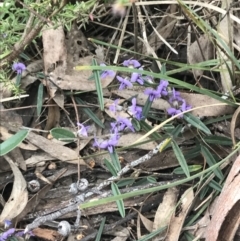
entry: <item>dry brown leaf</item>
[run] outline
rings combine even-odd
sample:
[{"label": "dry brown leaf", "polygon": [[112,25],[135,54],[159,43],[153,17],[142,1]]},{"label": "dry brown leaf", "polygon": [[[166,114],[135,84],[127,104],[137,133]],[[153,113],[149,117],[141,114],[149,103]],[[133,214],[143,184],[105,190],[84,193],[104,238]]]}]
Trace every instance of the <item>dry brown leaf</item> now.
[{"label": "dry brown leaf", "polygon": [[26,138],[28,140],[33,144],[46,152],[57,159],[63,161],[68,162],[74,164],[74,163],[77,164],[78,162],[78,157],[80,165],[86,165],[86,164],[83,159],[82,160],[80,156],[78,156],[78,153],[65,146],[61,146],[43,137],[32,132],[30,132]]},{"label": "dry brown leaf", "polygon": [[152,231],[153,226],[153,222],[144,216],[139,212],[138,213],[140,218],[145,228],[150,232]]},{"label": "dry brown leaf", "polygon": [[240,180],[240,156],[238,156],[231,169],[230,173],[229,173],[221,193],[218,199],[217,205],[215,207],[213,211],[212,218],[207,228],[205,237],[207,241],[223,241],[227,240],[229,241],[233,240],[236,232],[239,225],[240,211],[240,194],[239,190]]},{"label": "dry brown leaf", "polygon": [[3,209],[3,210],[0,216],[0,223],[3,224],[4,220],[10,220],[14,219],[17,215],[19,215],[25,207],[28,201],[28,195],[26,182],[24,178],[18,168],[12,160],[6,154],[4,157],[11,167],[12,170],[14,175],[14,182],[11,194]]},{"label": "dry brown leaf", "polygon": [[208,225],[210,222],[213,211],[217,204],[218,197],[216,197],[209,207],[210,208],[207,208],[205,212],[203,217],[196,222],[193,226],[187,227],[188,228],[190,233],[191,233],[196,237],[201,238],[205,238],[206,229]]},{"label": "dry brown leaf", "polygon": [[[177,13],[177,10],[178,6],[174,4],[171,4],[167,9],[163,17],[158,23],[156,27],[156,29],[162,37],[162,38],[167,39],[172,32],[174,28],[176,25],[177,20],[172,16]],[[155,31],[153,31],[148,38],[148,41],[150,45],[153,49],[154,51],[160,48],[164,43],[164,42],[160,40],[158,36],[156,35]],[[142,49],[142,53],[145,54],[147,53],[147,49],[145,45],[143,47],[138,49]],[[140,42],[139,47],[141,47],[141,43]]]},{"label": "dry brown leaf", "polygon": [[172,216],[170,224],[167,233],[167,237],[166,235],[165,241],[178,241],[180,236],[183,225],[187,215],[190,207],[194,198],[194,193],[192,187],[190,187],[190,188],[186,190],[182,196],[181,201],[181,210],[178,214],[177,216],[173,215]]},{"label": "dry brown leaf", "polygon": [[[205,35],[201,35],[199,39],[192,43],[188,50],[189,50],[187,54],[188,60],[188,61],[190,64],[194,64],[213,59],[213,45],[207,34],[203,34]],[[203,74],[204,71],[203,70],[193,69],[193,73],[196,79]],[[203,57],[202,55],[201,53],[203,53]]]},{"label": "dry brown leaf", "polygon": [[[228,68],[232,70],[232,63],[229,58],[229,55],[225,53],[225,48],[223,44],[217,39],[216,40],[217,42],[216,47],[217,59],[221,61],[221,64],[219,64],[220,73],[222,86],[224,92],[227,93],[227,92],[232,90],[233,85],[230,73],[229,74]],[[229,17],[225,17],[225,14],[222,14],[221,22],[220,20],[217,27],[217,32],[219,35],[222,41],[228,46],[232,46],[233,36],[233,25],[230,19],[230,22],[228,18]],[[229,8],[231,5],[233,1],[231,0],[227,0],[229,1],[221,1],[221,8],[224,9]],[[231,7],[228,11],[231,12]],[[233,52],[233,48],[231,51]]]},{"label": "dry brown leaf", "polygon": [[239,128],[240,120],[239,116],[240,110],[240,105],[234,113],[232,117],[231,123],[230,126],[231,140],[232,138],[233,146],[237,145],[236,144],[235,135],[235,130],[238,126]]},{"label": "dry brown leaf", "polygon": [[[151,231],[154,231],[162,227],[168,226],[170,222],[172,216],[176,206],[178,194],[179,190],[175,187],[171,188],[170,187],[164,195],[162,203],[161,202],[156,212],[154,221],[153,226],[153,230]],[[166,234],[165,233],[165,232],[161,234],[161,237]],[[157,240],[159,239],[159,235],[158,238],[157,236],[155,240]]]},{"label": "dry brown leaf", "polygon": [[[139,138],[143,136],[143,134],[139,133],[131,132],[129,133],[123,133],[125,134],[121,136],[118,142],[118,146],[126,147],[130,145],[131,144],[133,140],[137,140]],[[156,142],[152,141],[150,142],[135,146],[134,148],[146,150],[151,150],[155,148],[157,144]],[[148,137],[146,140],[150,140]]]},{"label": "dry brown leaf", "polygon": [[62,236],[55,230],[45,229],[39,228],[35,228],[37,229],[33,229],[32,231],[34,235],[35,236],[41,239],[52,241],[58,241],[62,240]]}]

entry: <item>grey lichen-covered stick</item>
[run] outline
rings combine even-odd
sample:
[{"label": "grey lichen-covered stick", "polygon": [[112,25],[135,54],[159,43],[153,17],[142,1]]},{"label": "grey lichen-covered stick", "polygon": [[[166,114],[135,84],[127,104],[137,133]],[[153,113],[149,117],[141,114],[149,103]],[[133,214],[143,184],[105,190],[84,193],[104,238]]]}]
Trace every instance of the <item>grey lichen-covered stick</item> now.
[{"label": "grey lichen-covered stick", "polygon": [[[117,176],[112,177],[105,181],[99,184],[97,187],[93,188],[87,192],[77,196],[73,199],[71,201],[72,204],[66,207],[51,214],[36,218],[31,224],[27,225],[24,232],[26,233],[31,230],[38,227],[39,226],[47,221],[52,221],[60,217],[65,214],[78,210],[79,204],[84,202],[85,198],[90,198],[93,194],[97,193],[105,187],[112,183],[112,181],[118,180],[121,176],[130,170],[131,168],[136,166],[149,160],[152,156],[156,155],[159,151],[160,147],[166,142],[164,141],[163,141],[147,154],[140,158],[132,162],[128,165],[124,167],[121,171],[119,171]],[[80,217],[79,213],[78,211],[78,216],[76,221],[76,225],[77,224]]]}]

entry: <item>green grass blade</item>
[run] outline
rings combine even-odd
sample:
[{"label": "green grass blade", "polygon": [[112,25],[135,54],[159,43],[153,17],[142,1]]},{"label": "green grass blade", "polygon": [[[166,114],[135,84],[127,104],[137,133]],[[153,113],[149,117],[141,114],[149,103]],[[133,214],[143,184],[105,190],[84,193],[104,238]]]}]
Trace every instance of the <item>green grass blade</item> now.
[{"label": "green grass blade", "polygon": [[[93,72],[93,76],[95,81],[96,89],[98,96],[99,106],[100,104],[100,108],[103,112],[104,108],[104,102],[102,88],[101,81],[100,77],[99,70],[94,70]],[[98,66],[96,59],[93,59],[93,63],[92,61],[93,66]]]},{"label": "green grass blade", "polygon": [[[86,107],[82,107],[84,112],[98,125],[102,128],[106,128],[105,127],[99,118],[93,113],[91,109]],[[78,97],[75,97],[76,102],[79,104],[84,105],[88,105],[85,102]]]},{"label": "green grass blade", "polygon": [[14,135],[9,138],[2,143],[0,145],[0,156],[2,156],[8,153],[16,147],[25,139],[29,132],[30,131],[26,129],[18,131],[15,135]]},{"label": "green grass blade", "polygon": [[[125,216],[125,209],[124,204],[122,199],[116,201],[119,212],[123,219]],[[113,195],[113,196],[120,195],[121,195],[121,194],[117,185],[113,182],[112,181],[111,187]]]},{"label": "green grass blade", "polygon": [[184,159],[184,155],[183,155],[181,150],[177,144],[173,139],[171,143],[172,145],[172,147],[176,157],[177,158],[180,165],[183,171],[187,177],[190,177],[190,173],[185,157]]}]

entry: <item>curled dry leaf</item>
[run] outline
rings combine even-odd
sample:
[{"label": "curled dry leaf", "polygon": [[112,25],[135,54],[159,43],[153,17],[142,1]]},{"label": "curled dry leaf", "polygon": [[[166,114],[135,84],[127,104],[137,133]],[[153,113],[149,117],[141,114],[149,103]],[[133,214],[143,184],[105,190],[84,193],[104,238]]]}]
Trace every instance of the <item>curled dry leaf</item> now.
[{"label": "curled dry leaf", "polygon": [[14,182],[11,194],[8,200],[5,205],[3,210],[0,216],[0,223],[3,224],[4,220],[11,220],[15,218],[18,214],[22,212],[22,211],[25,207],[28,201],[28,197],[27,186],[26,182],[20,171],[13,161],[6,155],[5,154],[5,158],[9,164],[13,172],[14,176]]},{"label": "curled dry leaf", "polygon": [[79,160],[80,165],[86,165],[86,164],[83,159],[82,160],[80,156],[78,156],[78,153],[65,146],[61,146],[43,137],[32,132],[30,132],[26,139],[30,141],[30,142],[46,152],[56,159],[74,164],[74,163],[78,163]]},{"label": "curled dry leaf", "polygon": [[[205,35],[199,36],[201,37],[190,45],[187,52],[188,62],[193,65],[201,62],[206,61],[213,58],[213,45],[211,40],[207,34],[203,34]],[[192,69],[193,73],[196,79],[203,74],[204,70]]]},{"label": "curled dry leaf", "polygon": [[194,198],[193,188],[190,188],[186,190],[182,196],[181,201],[181,211],[178,213],[177,217],[176,215],[172,215],[171,221],[168,230],[167,235],[165,241],[178,241],[181,233],[182,228],[190,207]]},{"label": "curled dry leaf", "polygon": [[216,241],[233,240],[238,227],[239,227],[240,207],[240,194],[239,190],[240,180],[240,156],[238,156],[232,167],[230,172],[225,183],[221,193],[215,206],[210,223],[207,227],[205,237],[207,241]]},{"label": "curled dry leaf", "polygon": [[[165,194],[164,195],[162,203],[160,203],[160,204],[155,215],[155,217],[153,225],[153,230],[151,231],[155,231],[158,229],[169,225],[170,223],[171,217],[173,214],[174,213],[177,202],[177,199],[179,191],[176,187],[172,187],[174,188],[169,188]],[[159,240],[160,236],[157,236],[155,240]],[[161,233],[161,237],[166,233],[164,232],[165,233]]]}]

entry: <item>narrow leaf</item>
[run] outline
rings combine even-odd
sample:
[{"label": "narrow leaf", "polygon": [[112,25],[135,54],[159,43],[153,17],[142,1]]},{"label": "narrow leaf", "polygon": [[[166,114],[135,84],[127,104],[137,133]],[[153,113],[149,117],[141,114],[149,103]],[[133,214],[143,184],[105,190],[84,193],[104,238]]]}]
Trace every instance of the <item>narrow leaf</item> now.
[{"label": "narrow leaf", "polygon": [[140,131],[141,130],[141,126],[138,120],[134,118],[131,120],[131,123],[136,131]]},{"label": "narrow leaf", "polygon": [[231,146],[233,145],[233,143],[231,139],[224,136],[206,136],[205,138],[204,136],[204,141],[210,144],[222,145]]},{"label": "narrow leaf", "polygon": [[123,179],[122,179],[117,182],[117,186],[120,187],[125,187],[129,185],[132,185],[135,181],[135,179],[131,178],[125,178]]},{"label": "narrow leaf", "polygon": [[105,224],[106,218],[106,216],[105,216],[102,221],[99,228],[95,241],[100,241],[101,240],[102,232],[103,234],[103,229]]},{"label": "narrow leaf", "polygon": [[43,85],[41,82],[38,88],[37,104],[37,116],[40,116],[42,108],[43,100]]},{"label": "narrow leaf", "polygon": [[[206,161],[210,167],[216,164],[217,163],[214,158],[213,156],[210,152],[205,146],[201,145],[201,150],[202,154],[204,157]],[[213,171],[216,176],[221,180],[225,179],[224,178],[223,174],[220,168],[218,167],[213,170]]]},{"label": "narrow leaf", "polygon": [[2,156],[6,154],[12,150],[16,147],[25,139],[29,132],[30,131],[26,129],[18,131],[15,135],[14,135],[7,139],[7,140],[0,144],[0,156]]},{"label": "narrow leaf", "polygon": [[144,106],[142,110],[142,115],[144,119],[146,119],[148,115],[150,109],[153,102],[151,100],[150,102],[150,97],[148,97],[147,101],[146,101]]},{"label": "narrow leaf", "polygon": [[56,128],[52,128],[50,132],[53,137],[58,140],[65,141],[74,141],[76,138],[73,132],[72,132],[68,130],[63,128],[58,128],[58,127]]},{"label": "narrow leaf", "polygon": [[223,191],[222,190],[222,186],[214,180],[211,180],[208,185],[209,186],[219,192]]},{"label": "narrow leaf", "polygon": [[117,172],[115,168],[112,163],[105,158],[104,161],[104,165],[105,163],[106,167],[110,173],[114,176],[117,176]]},{"label": "narrow leaf", "polygon": [[[201,170],[202,168],[202,166],[200,165],[192,165],[188,166],[188,167],[190,174],[191,172],[195,172]],[[175,174],[179,175],[184,174],[184,172],[182,168],[180,167],[178,167],[174,169],[173,172]]]},{"label": "narrow leaf", "polygon": [[[116,201],[118,208],[119,212],[123,219],[125,216],[125,209],[124,204],[122,199],[121,199],[117,201]],[[111,187],[113,195],[113,196],[120,195],[122,194],[120,192],[117,185],[113,182],[112,181]]]},{"label": "narrow leaf", "polygon": [[[83,111],[98,125],[102,128],[105,128],[103,124],[99,119],[93,112],[90,108],[84,107],[83,106]],[[75,97],[76,102],[79,104],[86,105],[86,103],[78,97]]]},{"label": "narrow leaf", "polygon": [[181,167],[184,172],[184,174],[188,177],[190,177],[190,174],[188,166],[186,161],[183,155],[181,150],[177,144],[173,139],[172,142],[172,147],[176,157],[177,158],[179,163]]},{"label": "narrow leaf", "polygon": [[119,172],[121,169],[121,167],[118,156],[116,152],[114,146],[113,148],[113,152],[111,153],[109,153],[112,161],[112,163],[116,171]]},{"label": "narrow leaf", "polygon": [[207,134],[211,134],[211,132],[203,122],[199,119],[190,113],[185,113],[183,116],[184,120],[185,120],[190,124],[198,129],[203,131],[203,132]]}]

